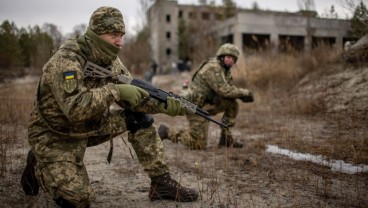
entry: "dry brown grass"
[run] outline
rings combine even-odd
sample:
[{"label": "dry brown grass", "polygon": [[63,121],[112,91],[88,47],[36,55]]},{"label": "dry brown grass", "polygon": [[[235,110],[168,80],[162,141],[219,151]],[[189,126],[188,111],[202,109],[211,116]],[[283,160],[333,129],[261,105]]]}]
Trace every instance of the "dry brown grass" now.
[{"label": "dry brown grass", "polygon": [[279,91],[287,90],[292,87],[302,79],[307,74],[313,73],[319,75],[331,72],[328,67],[332,64],[340,61],[341,51],[324,46],[321,46],[314,49],[309,53],[301,52],[278,54],[272,54],[269,52],[253,55],[249,57],[245,57],[245,61],[238,64],[239,65],[238,70],[234,70],[234,80],[239,86],[243,86],[246,83],[251,83],[251,86],[261,90],[269,90],[271,89]]},{"label": "dry brown grass", "polygon": [[3,178],[13,178],[12,173],[14,167],[16,167],[16,164],[13,164],[13,157],[20,157],[23,152],[20,152],[15,155],[9,152],[20,146],[26,145],[24,136],[27,126],[32,105],[33,105],[33,97],[34,91],[33,93],[34,88],[30,88],[22,84],[15,88],[5,85],[1,86],[0,95],[0,126],[1,124],[0,133],[0,146],[1,144],[0,153],[1,162],[0,177]]},{"label": "dry brown grass", "polygon": [[12,196],[19,195],[20,189],[19,177],[21,171],[24,166],[26,152],[27,152],[29,148],[27,144],[26,135],[29,116],[33,103],[34,83],[31,88],[28,84],[20,83],[15,86],[11,85],[1,84],[0,95],[0,173],[0,203],[7,207],[17,206],[25,201],[25,197],[10,197]]},{"label": "dry brown grass", "polygon": [[284,87],[291,84],[290,82],[297,79],[299,74],[301,70],[297,64],[297,60],[293,56],[289,55],[283,55],[273,56],[270,54],[265,53],[260,55],[254,56],[248,58],[246,67],[242,69],[234,70],[234,79],[236,83],[240,86],[246,81],[250,83],[258,89],[265,90],[275,87],[279,88]]}]

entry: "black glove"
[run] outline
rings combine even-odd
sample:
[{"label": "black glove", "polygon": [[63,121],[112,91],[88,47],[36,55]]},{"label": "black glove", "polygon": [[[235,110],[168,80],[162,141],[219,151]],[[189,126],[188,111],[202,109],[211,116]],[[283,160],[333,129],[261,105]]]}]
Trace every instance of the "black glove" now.
[{"label": "black glove", "polygon": [[249,92],[249,94],[240,98],[242,101],[247,103],[250,102],[254,102],[254,98],[252,92]]}]

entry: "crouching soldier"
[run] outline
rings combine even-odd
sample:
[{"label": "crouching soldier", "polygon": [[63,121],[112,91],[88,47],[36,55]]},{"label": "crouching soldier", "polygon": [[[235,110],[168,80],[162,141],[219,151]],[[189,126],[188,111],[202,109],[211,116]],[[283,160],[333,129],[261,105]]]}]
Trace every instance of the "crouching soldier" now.
[{"label": "crouching soldier", "polygon": [[[54,199],[56,203],[62,207],[87,207],[91,204],[93,196],[92,187],[83,161],[86,148],[106,142],[127,131],[131,143],[138,157],[140,163],[151,179],[149,200],[158,200],[167,199],[186,202],[195,201],[198,197],[198,192],[182,186],[170,176],[168,167],[164,153],[162,142],[153,125],[153,119],[148,113],[162,113],[172,116],[185,115],[185,110],[177,99],[169,98],[166,103],[161,103],[151,98],[145,90],[131,85],[123,84],[118,84],[114,78],[104,79],[84,76],[82,68],[89,61],[108,69],[115,75],[123,74],[129,76],[130,72],[126,69],[117,55],[122,46],[122,38],[125,33],[125,28],[122,14],[118,9],[110,7],[100,7],[92,13],[86,33],[76,38],[66,41],[44,66],[42,75],[39,82],[34,109],[31,115],[29,126],[28,138],[31,149],[27,158],[27,164],[21,178],[21,184],[24,191],[27,195],[37,195],[40,187]],[[109,107],[116,102],[123,110],[112,111]]]}]

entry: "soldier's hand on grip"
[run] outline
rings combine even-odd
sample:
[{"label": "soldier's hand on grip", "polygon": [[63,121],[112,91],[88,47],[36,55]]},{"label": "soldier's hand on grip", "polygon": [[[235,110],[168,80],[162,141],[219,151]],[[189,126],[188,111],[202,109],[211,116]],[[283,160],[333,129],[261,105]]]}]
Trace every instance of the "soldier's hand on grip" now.
[{"label": "soldier's hand on grip", "polygon": [[137,87],[133,85],[123,84],[117,84],[115,85],[118,89],[122,100],[128,101],[132,106],[136,106],[142,99],[149,96],[149,93],[145,90],[141,88]]},{"label": "soldier's hand on grip", "polygon": [[171,116],[184,115],[185,115],[186,111],[184,107],[181,105],[180,100],[177,99],[172,97],[167,97],[167,103],[161,103],[159,104],[159,108],[160,112]]}]

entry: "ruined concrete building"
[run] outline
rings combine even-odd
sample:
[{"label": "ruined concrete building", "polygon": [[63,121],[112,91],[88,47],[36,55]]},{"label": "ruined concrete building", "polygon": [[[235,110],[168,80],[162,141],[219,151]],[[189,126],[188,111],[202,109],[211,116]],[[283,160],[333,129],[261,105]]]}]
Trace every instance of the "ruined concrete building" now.
[{"label": "ruined concrete building", "polygon": [[348,32],[350,28],[349,20],[318,18],[316,12],[311,11],[289,12],[261,11],[257,10],[239,9],[236,15],[230,18],[223,20],[219,18],[218,11],[215,7],[192,5],[181,5],[176,1],[158,0],[151,6],[147,12],[148,23],[151,31],[151,39],[150,41],[153,57],[152,57],[164,71],[171,67],[173,63],[178,63],[179,59],[178,48],[179,47],[178,30],[180,20],[185,20],[185,22],[201,22],[206,21],[210,22],[211,28],[204,28],[216,37],[218,45],[227,42],[237,45],[242,52],[249,53],[253,51],[270,50],[275,53],[286,51],[291,49],[299,51],[308,51],[322,43],[331,46],[341,50],[348,39]]}]

